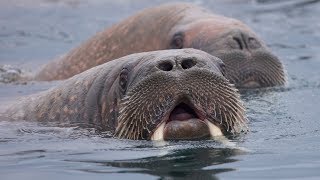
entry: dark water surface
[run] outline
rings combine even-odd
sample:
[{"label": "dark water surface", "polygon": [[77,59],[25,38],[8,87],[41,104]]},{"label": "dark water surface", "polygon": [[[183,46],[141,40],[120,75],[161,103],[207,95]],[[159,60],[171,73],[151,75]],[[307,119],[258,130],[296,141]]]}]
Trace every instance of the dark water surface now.
[{"label": "dark water surface", "polygon": [[[257,32],[283,61],[288,72],[288,87],[245,92],[242,97],[248,110],[250,132],[232,141],[238,145],[233,148],[213,141],[157,142],[122,140],[108,138],[108,134],[97,134],[91,129],[62,128],[54,127],[42,127],[33,123],[0,121],[0,179],[90,179],[229,179],[320,179],[320,49],[320,2],[316,0],[288,0],[284,1],[266,0],[218,0],[214,1],[196,0],[196,4],[202,5],[218,13],[239,19],[245,22]],[[170,1],[127,0],[115,1],[103,0],[0,0],[0,64],[10,64],[33,72],[50,60],[68,51],[98,31],[126,17],[143,8]],[[5,108],[9,101],[21,96],[45,90],[58,83],[39,83],[35,82],[24,85],[8,85],[0,84],[0,109]]]}]

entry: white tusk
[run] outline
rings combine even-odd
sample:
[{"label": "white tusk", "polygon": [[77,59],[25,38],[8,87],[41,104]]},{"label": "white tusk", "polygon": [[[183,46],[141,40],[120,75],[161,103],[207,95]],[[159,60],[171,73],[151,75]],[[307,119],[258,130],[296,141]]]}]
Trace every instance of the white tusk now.
[{"label": "white tusk", "polygon": [[205,120],[206,123],[209,128],[210,133],[211,137],[222,136],[223,136],[223,134],[219,127],[218,127],[212,123],[207,120]]},{"label": "white tusk", "polygon": [[151,140],[164,140],[164,132],[165,122],[163,122],[155,131],[151,137]]},{"label": "white tusk", "polygon": [[213,140],[214,139],[216,141],[221,143],[230,148],[235,148],[239,149],[246,150],[245,148],[237,147],[237,145],[233,142],[232,142],[224,136],[220,128],[215,125],[207,120],[205,120],[206,123],[209,128],[210,133]]}]

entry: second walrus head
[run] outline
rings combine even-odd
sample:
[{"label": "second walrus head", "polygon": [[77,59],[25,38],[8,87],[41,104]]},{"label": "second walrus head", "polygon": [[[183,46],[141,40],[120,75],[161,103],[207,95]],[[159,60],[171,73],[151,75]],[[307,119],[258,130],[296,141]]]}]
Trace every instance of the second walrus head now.
[{"label": "second walrus head", "polygon": [[246,115],[237,91],[224,76],[224,66],[221,60],[202,51],[193,49],[183,49],[181,50],[165,50],[134,54],[120,58],[90,69],[63,82],[58,86],[40,94],[32,95],[18,102],[7,111],[8,116],[14,119],[35,120],[42,122],[56,122],[66,126],[92,127],[102,131],[110,131],[115,137],[131,139],[168,140],[191,139],[200,139],[230,134],[236,134],[246,130]]},{"label": "second walrus head", "polygon": [[270,51],[262,40],[246,25],[238,20],[214,14],[200,7],[186,3],[173,3],[145,9],[133,15],[109,28],[97,34],[71,51],[61,58],[51,62],[44,67],[35,77],[36,80],[49,80],[64,79],[72,76],[92,67],[106,62],[132,53],[169,49],[194,48],[204,51],[223,60],[226,66],[226,78],[238,88],[252,88],[276,86],[285,84],[285,75],[283,66],[280,60]]},{"label": "second walrus head", "polygon": [[226,67],[226,78],[228,79],[239,88],[253,88],[277,86],[285,84],[286,80],[284,68],[280,60],[270,51],[266,45],[250,28],[240,21],[211,13],[204,9],[197,7],[185,5],[184,15],[174,27],[170,30],[171,39],[169,47],[172,48],[193,48],[202,50],[222,59]]}]

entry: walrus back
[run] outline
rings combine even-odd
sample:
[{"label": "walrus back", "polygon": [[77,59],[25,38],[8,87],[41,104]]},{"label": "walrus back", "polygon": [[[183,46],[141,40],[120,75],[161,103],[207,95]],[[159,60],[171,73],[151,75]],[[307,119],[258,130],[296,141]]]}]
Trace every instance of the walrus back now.
[{"label": "walrus back", "polygon": [[105,117],[107,113],[109,113],[112,106],[114,94],[110,94],[113,87],[112,85],[118,76],[118,72],[122,65],[128,61],[124,59],[121,59],[117,61],[112,61],[90,69],[84,72],[62,82],[58,86],[43,92],[33,95],[25,97],[21,99],[10,107],[5,113],[5,115],[11,118],[19,120],[29,120],[50,123],[56,123],[62,125],[73,125],[87,127],[93,127],[100,130],[103,127],[109,127],[107,122]]},{"label": "walrus back", "polygon": [[[40,72],[35,75],[34,80],[58,80],[65,79],[93,67],[109,61],[129,54],[150,51],[167,49],[168,44],[164,42],[170,41],[167,35],[176,22],[182,18],[182,14],[178,15],[187,8],[190,8],[190,5],[178,6],[168,4],[160,7],[146,9],[127,19],[117,24],[98,33],[91,38],[62,57],[47,64],[42,68]],[[162,24],[161,28],[159,28],[159,24]],[[160,37],[162,41],[158,41]]]}]

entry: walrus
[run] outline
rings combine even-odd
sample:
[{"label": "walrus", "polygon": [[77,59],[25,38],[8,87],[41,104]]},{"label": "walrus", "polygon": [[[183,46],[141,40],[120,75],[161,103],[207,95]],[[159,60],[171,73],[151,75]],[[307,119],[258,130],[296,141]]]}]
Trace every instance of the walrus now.
[{"label": "walrus", "polygon": [[269,50],[264,42],[246,25],[238,20],[214,14],[205,9],[192,4],[184,3],[173,3],[145,9],[126,19],[98,33],[91,38],[62,57],[46,64],[34,77],[35,80],[44,80],[48,81],[66,79],[84,71],[90,68],[117,58],[134,53],[158,50],[170,49],[193,48],[204,51],[223,60],[226,67],[226,78],[238,88],[250,88],[265,87],[283,85],[286,80],[283,66],[279,59],[273,54]]},{"label": "walrus", "polygon": [[110,131],[116,138],[159,140],[204,139],[204,138],[234,134],[246,131],[246,119],[245,111],[236,88],[224,77],[224,66],[221,60],[202,51],[193,49],[182,49],[178,50],[165,50],[132,54],[92,68],[62,82],[58,86],[38,94],[26,97],[9,108],[5,113],[7,117],[20,120],[35,120],[41,122],[54,122],[64,126],[74,126],[94,128],[100,131]]}]

